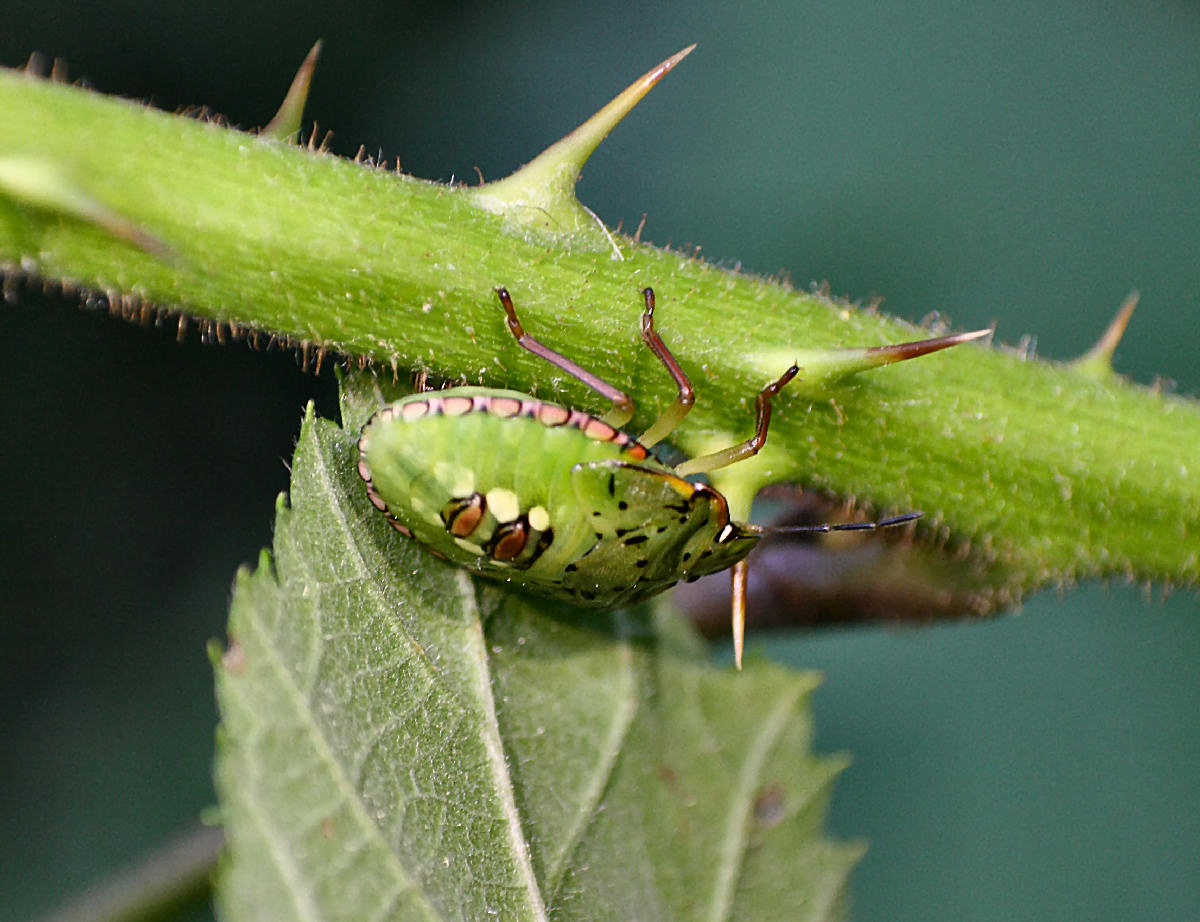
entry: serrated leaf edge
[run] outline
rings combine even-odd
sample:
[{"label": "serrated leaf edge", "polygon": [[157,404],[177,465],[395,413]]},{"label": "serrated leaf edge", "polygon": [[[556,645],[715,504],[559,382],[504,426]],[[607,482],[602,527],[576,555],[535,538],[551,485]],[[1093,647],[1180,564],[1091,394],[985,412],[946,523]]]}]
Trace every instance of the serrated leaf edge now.
[{"label": "serrated leaf edge", "polygon": [[[407,870],[383,835],[378,826],[365,812],[356,786],[335,757],[322,730],[311,718],[311,704],[284,663],[279,660],[272,638],[263,632],[257,618],[249,618],[246,625],[257,634],[273,668],[277,670],[294,703],[298,718],[306,723],[320,757],[327,765],[330,776],[341,790],[352,814],[369,837],[378,840],[396,872],[396,882],[402,886],[392,893],[393,900],[406,890],[413,894],[422,906],[426,917],[432,920],[440,919],[441,915],[426,898],[419,882]],[[346,546],[353,550],[358,560],[358,576],[370,576],[370,569],[341,506],[331,502],[331,507],[346,538]],[[322,481],[322,490],[326,495],[335,496],[338,492],[323,450],[318,439],[316,449],[312,452],[313,474]],[[317,424],[311,401],[305,412],[305,428]],[[268,575],[276,591],[283,591],[281,575],[276,572]],[[289,509],[278,511],[281,517],[291,513]],[[318,914],[310,917],[318,920],[324,917]],[[310,438],[316,438],[315,433],[310,433]]]}]

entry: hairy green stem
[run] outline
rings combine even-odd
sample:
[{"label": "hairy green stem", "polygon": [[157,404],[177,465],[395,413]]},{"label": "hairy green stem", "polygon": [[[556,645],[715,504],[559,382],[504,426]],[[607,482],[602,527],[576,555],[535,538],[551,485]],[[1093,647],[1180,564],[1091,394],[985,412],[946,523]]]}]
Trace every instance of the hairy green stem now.
[{"label": "hairy green stem", "polygon": [[[1106,574],[1193,584],[1200,575],[1200,409],[1194,401],[1155,393],[1117,378],[972,344],[890,368],[835,378],[823,364],[836,347],[874,345],[931,335],[899,321],[616,235],[601,248],[592,237],[548,237],[483,208],[470,189],[440,185],[8,71],[0,71],[0,164],[14,165],[7,185],[0,174],[0,264],[6,271],[107,293],[113,308],[136,314],[144,303],[348,356],[364,356],[387,369],[421,368],[440,376],[535,391],[594,408],[594,396],[519,349],[509,336],[493,288],[506,285],[529,332],[635,397],[634,431],[646,426],[675,398],[675,388],[639,340],[640,289],[652,285],[658,294],[658,328],[697,388],[696,407],[671,440],[693,454],[723,447],[750,434],[752,395],[794,360],[809,368],[778,397],[767,447],[757,459],[736,465],[718,480],[740,512],[759,485],[788,479],[895,511],[925,510],[922,530],[977,552],[1010,596],[1043,582]],[[60,202],[93,202],[166,247],[147,246]],[[29,163],[45,165],[56,194],[21,186]]]}]

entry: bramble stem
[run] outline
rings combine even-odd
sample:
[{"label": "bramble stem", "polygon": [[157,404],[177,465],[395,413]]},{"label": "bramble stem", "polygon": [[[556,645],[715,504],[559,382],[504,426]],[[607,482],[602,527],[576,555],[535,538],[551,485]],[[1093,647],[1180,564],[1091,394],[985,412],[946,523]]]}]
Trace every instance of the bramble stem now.
[{"label": "bramble stem", "polygon": [[715,474],[736,514],[744,514],[757,487],[787,480],[870,503],[882,513],[925,510],[917,535],[941,531],[958,545],[979,549],[1011,596],[1048,581],[1112,574],[1184,584],[1200,580],[1200,475],[1200,409],[1195,402],[972,343],[890,367],[839,378],[821,372],[821,351],[922,338],[924,330],[770,281],[729,273],[687,256],[614,235],[607,250],[536,240],[475,205],[463,189],[430,183],[11,72],[0,71],[0,155],[50,160],[94,199],[169,246],[176,259],[159,258],[90,224],[0,194],[0,260],[10,284],[23,273],[108,293],[111,309],[137,316],[143,303],[185,308],[192,317],[372,360],[384,368],[421,368],[437,376],[521,389],[592,410],[596,398],[575,380],[547,375],[545,365],[513,344],[495,307],[494,285],[507,284],[527,320],[552,345],[635,400],[634,431],[651,423],[671,401],[657,361],[639,344],[637,292],[652,282],[662,306],[657,319],[696,392],[696,406],[671,437],[688,454],[701,455],[746,437],[753,424],[744,398],[800,357],[801,374],[776,401],[770,441],[760,455]]}]

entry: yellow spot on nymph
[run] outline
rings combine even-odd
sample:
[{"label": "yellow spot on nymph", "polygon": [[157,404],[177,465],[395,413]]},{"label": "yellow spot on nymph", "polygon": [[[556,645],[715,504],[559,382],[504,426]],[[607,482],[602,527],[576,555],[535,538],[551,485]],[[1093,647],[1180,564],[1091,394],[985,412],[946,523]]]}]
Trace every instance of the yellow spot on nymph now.
[{"label": "yellow spot on nymph", "polygon": [[501,488],[494,488],[486,494],[488,509],[499,522],[507,522],[516,519],[520,513],[519,499],[513,491]]},{"label": "yellow spot on nymph", "polygon": [[685,498],[689,498],[695,493],[695,485],[684,479],[668,473],[660,474],[679,495]]},{"label": "yellow spot on nymph", "polygon": [[548,512],[544,507],[538,505],[531,508],[528,513],[528,520],[531,528],[537,531],[544,532],[549,528],[550,522],[550,518]]},{"label": "yellow spot on nymph", "polygon": [[444,460],[434,463],[434,474],[439,483],[449,491],[452,496],[459,497],[468,496],[475,492],[475,474],[473,470],[463,465]]},{"label": "yellow spot on nymph", "polygon": [[480,556],[484,555],[484,550],[479,546],[464,538],[456,537],[453,540],[458,546],[471,553]]}]

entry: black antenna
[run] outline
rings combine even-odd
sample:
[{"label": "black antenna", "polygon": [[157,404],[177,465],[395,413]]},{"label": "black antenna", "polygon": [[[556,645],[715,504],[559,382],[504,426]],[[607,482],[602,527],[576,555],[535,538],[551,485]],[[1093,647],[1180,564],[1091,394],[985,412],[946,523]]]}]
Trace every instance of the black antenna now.
[{"label": "black antenna", "polygon": [[753,526],[754,530],[763,535],[807,533],[826,533],[838,531],[869,531],[901,525],[922,517],[923,512],[917,511],[885,518],[874,522],[856,522],[848,523],[782,526]]}]

